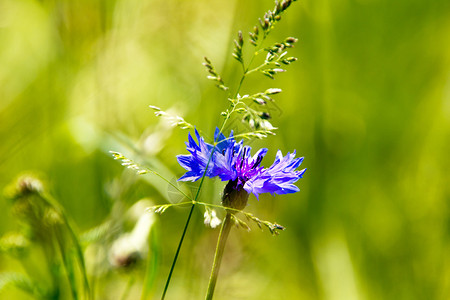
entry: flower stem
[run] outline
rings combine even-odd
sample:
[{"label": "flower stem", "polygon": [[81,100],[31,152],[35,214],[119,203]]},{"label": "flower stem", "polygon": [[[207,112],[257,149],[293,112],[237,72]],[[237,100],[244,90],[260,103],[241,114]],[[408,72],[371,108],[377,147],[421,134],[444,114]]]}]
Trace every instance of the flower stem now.
[{"label": "flower stem", "polygon": [[232,219],[232,213],[227,211],[227,214],[222,225],[220,232],[216,249],[215,254],[213,265],[210,277],[207,291],[206,300],[211,300],[213,296],[216,283],[225,246],[227,238],[229,234],[231,228],[232,222],[231,217]]}]

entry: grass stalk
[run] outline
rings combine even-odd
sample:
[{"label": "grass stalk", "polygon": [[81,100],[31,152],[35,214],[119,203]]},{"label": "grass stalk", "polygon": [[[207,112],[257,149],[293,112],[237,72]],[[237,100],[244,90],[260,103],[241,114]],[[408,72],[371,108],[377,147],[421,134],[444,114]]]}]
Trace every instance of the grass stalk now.
[{"label": "grass stalk", "polygon": [[179,254],[188,226],[190,222],[191,217],[194,210],[195,204],[192,204],[183,232],[179,243],[176,252],[166,283],[164,289],[161,299],[162,300],[164,299],[167,292],[170,281],[176,264]]}]

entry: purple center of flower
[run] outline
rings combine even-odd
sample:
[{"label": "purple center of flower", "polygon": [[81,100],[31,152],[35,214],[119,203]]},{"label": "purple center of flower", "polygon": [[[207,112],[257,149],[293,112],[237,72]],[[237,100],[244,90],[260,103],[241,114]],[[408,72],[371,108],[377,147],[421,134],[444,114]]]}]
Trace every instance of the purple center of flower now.
[{"label": "purple center of flower", "polygon": [[258,154],[254,161],[250,156],[250,151],[251,151],[250,147],[244,147],[241,155],[237,157],[237,160],[234,166],[237,172],[236,187],[240,187],[244,185],[248,180],[258,174],[264,167],[259,167],[265,154]]}]

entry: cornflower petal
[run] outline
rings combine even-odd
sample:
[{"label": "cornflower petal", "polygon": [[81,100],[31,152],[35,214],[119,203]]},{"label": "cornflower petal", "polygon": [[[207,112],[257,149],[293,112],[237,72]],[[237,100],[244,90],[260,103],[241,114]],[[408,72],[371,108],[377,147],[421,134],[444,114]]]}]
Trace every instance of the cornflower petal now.
[{"label": "cornflower petal", "polygon": [[209,177],[218,177],[223,181],[227,181],[232,184],[232,188],[236,190],[244,189],[248,194],[253,193],[259,200],[259,195],[263,193],[278,194],[278,195],[298,192],[299,188],[293,184],[302,177],[306,170],[304,169],[299,171],[295,170],[302,164],[303,157],[295,158],[296,152],[288,153],[284,156],[280,150],[278,150],[273,164],[267,169],[261,166],[262,159],[268,152],[268,148],[263,148],[257,151],[255,155],[251,156],[251,148],[248,146],[244,146],[242,139],[238,144],[234,138],[232,131],[227,139],[217,127],[214,136],[215,146],[205,142],[195,128],[195,134],[197,138],[198,145],[189,133],[188,138],[187,149],[190,155],[178,155],[177,158],[180,165],[188,171],[178,180],[183,181],[195,181],[201,178],[204,174]]}]

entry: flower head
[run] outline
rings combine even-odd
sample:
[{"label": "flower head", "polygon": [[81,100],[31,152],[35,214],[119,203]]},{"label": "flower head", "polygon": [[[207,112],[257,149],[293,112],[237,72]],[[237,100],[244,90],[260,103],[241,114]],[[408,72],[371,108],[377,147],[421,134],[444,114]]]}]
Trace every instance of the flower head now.
[{"label": "flower head", "polygon": [[214,141],[216,146],[206,143],[196,129],[195,134],[197,138],[198,145],[189,133],[188,137],[187,150],[191,153],[188,155],[178,155],[177,158],[180,165],[188,171],[178,180],[183,181],[196,181],[204,175],[211,178],[218,176],[223,181],[229,181],[225,189],[224,203],[228,194],[238,193],[240,196],[235,195],[231,198],[245,198],[245,204],[249,193],[254,194],[258,199],[260,194],[264,193],[277,194],[285,194],[297,192],[300,189],[293,184],[302,177],[306,169],[300,170],[296,170],[300,165],[304,158],[295,158],[295,151],[284,156],[278,151],[274,163],[268,168],[264,168],[261,164],[263,158],[268,151],[265,147],[256,152],[252,157],[250,146],[243,146],[243,141],[236,142],[232,131],[228,139],[216,128]]}]

